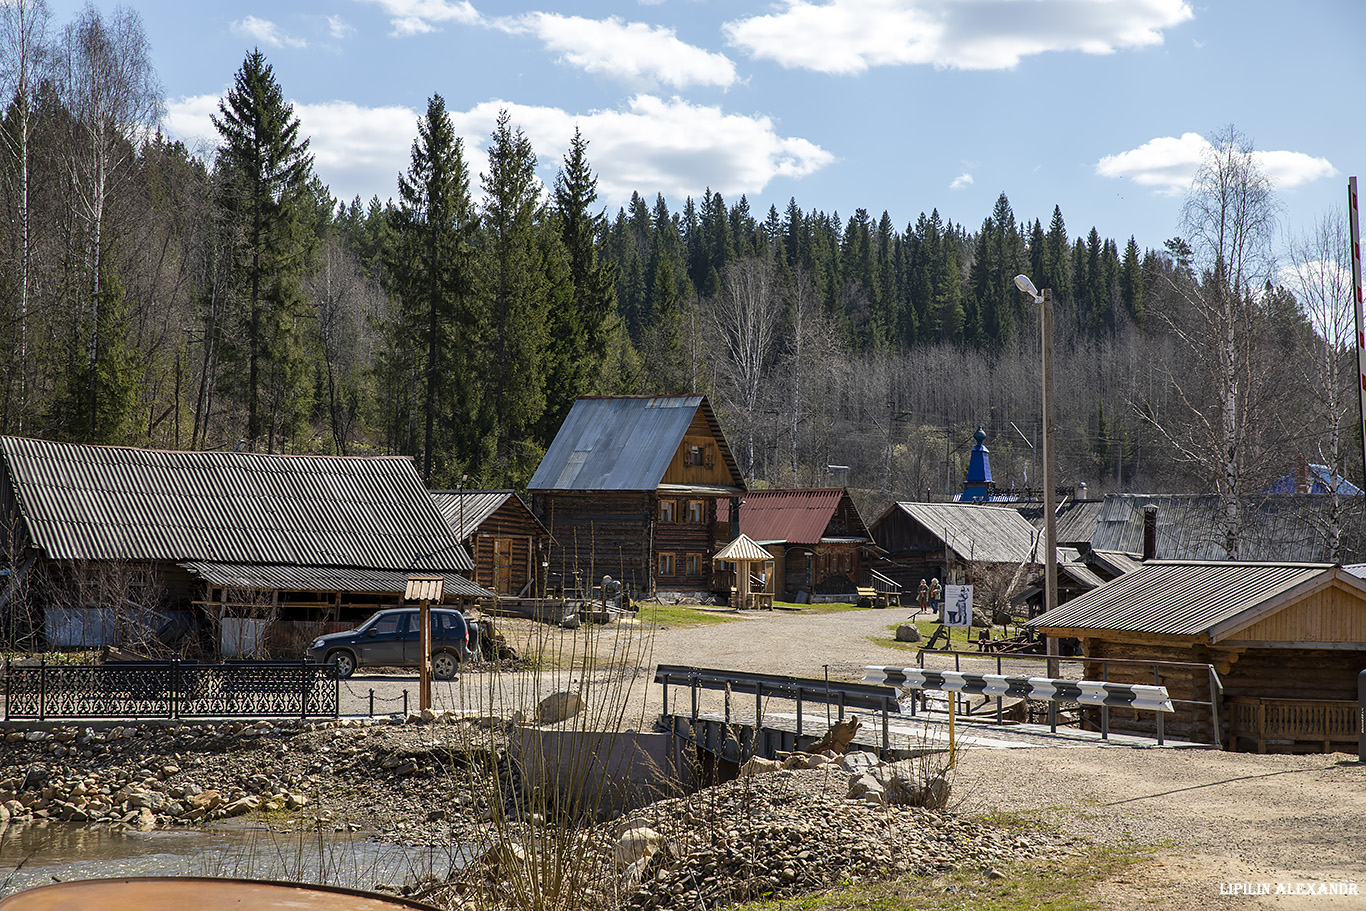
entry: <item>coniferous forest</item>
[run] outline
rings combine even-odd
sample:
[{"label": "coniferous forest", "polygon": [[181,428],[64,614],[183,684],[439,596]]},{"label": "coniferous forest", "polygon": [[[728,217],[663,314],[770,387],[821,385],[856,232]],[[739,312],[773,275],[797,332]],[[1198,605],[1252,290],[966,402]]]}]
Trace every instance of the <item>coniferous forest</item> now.
[{"label": "coniferous forest", "polygon": [[[1346,263],[1340,216],[1274,258],[1276,201],[1238,133],[1230,128],[1190,192],[1183,233],[1155,249],[1064,221],[1064,212],[1016,213],[1003,191],[990,213],[919,212],[901,222],[869,200],[847,212],[805,210],[798,199],[762,212],[708,190],[673,207],[646,187],[614,213],[597,196],[590,135],[576,136],[569,149],[535,149],[505,113],[490,140],[487,173],[472,173],[439,93],[414,125],[409,165],[388,200],[334,200],[316,172],[306,136],[266,56],[248,53],[214,119],[219,147],[197,154],[155,131],[163,101],[136,14],[87,9],[59,31],[5,26],[7,97],[0,165],[0,433],[161,448],[409,455],[432,487],[524,486],[577,395],[706,392],[716,408],[742,469],[755,485],[847,484],[876,499],[941,497],[960,488],[974,429],[986,428],[997,485],[1037,486],[1041,376],[1039,309],[1012,281],[1021,272],[1052,292],[1055,311],[1055,422],[1058,483],[1106,490],[1248,492],[1303,459],[1331,464],[1358,480],[1349,285],[1322,262]],[[557,179],[543,186],[535,169],[548,158],[559,161]]]}]

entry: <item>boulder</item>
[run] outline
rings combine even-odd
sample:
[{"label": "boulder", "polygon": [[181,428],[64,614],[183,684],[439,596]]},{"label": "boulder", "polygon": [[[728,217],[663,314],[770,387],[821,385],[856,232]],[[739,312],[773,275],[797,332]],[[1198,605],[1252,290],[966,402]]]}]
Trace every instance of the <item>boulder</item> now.
[{"label": "boulder", "polygon": [[784,767],[782,762],[758,756],[754,756],[741,765],[739,772],[739,777],[744,778],[750,777],[758,774],[780,770]]},{"label": "boulder", "polygon": [[918,627],[913,622],[901,623],[897,628],[895,635],[895,640],[899,642],[904,642],[913,643],[921,641],[922,635]]},{"label": "boulder", "polygon": [[541,724],[551,724],[560,722],[576,715],[582,708],[582,699],[578,694],[570,692],[560,692],[552,694],[544,699],[538,704],[536,712],[536,721]]},{"label": "boulder", "polygon": [[659,832],[641,824],[624,831],[619,837],[614,848],[614,855],[618,868],[625,869],[638,862],[650,858],[663,846],[665,839]]}]

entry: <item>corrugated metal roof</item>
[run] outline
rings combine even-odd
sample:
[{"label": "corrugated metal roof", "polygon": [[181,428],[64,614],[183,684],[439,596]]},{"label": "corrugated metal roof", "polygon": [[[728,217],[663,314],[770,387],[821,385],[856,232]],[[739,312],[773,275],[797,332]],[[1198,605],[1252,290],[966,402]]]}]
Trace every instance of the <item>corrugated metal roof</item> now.
[{"label": "corrugated metal roof", "polygon": [[720,455],[729,469],[736,489],[745,487],[737,466],[704,395],[667,396],[583,397],[577,399],[527,487],[531,490],[655,490],[661,482],[697,411],[701,408],[717,441]]},{"label": "corrugated metal roof", "polygon": [[1197,636],[1298,587],[1335,572],[1330,564],[1153,561],[1104,585],[1067,602],[1031,621],[1031,625],[1041,629],[1089,629],[1181,636]]},{"label": "corrugated metal roof", "polygon": [[999,563],[1043,562],[1043,552],[1036,553],[1036,538],[1039,533],[1012,508],[978,504],[903,502],[892,507],[901,510],[942,540],[963,561],[977,561]]},{"label": "corrugated metal roof", "polygon": [[400,457],[287,456],[247,453],[161,451],[59,443],[0,436],[0,447],[26,529],[33,544],[55,560],[213,561],[252,564],[276,563],[309,566],[347,566],[373,569],[467,571],[473,568],[408,459]]},{"label": "corrugated metal roof", "polygon": [[[1055,530],[1056,540],[1061,544],[1091,544],[1104,503],[1102,500],[1074,500],[1065,502],[1059,507],[1055,515]],[[1037,529],[1041,529],[1043,524],[1043,508],[1040,503],[1026,506],[1016,506],[1017,511]]]},{"label": "corrugated metal roof", "polygon": [[478,531],[481,525],[510,499],[516,499],[524,511],[547,537],[550,533],[513,490],[469,490],[461,491],[441,490],[431,492],[431,496],[445,520],[462,542]]},{"label": "corrugated metal roof", "polygon": [[766,562],[774,559],[773,555],[748,536],[742,533],[719,551],[714,557],[713,561],[738,562]]},{"label": "corrugated metal roof", "polygon": [[[843,488],[819,488],[815,489],[771,489],[746,491],[740,510],[740,531],[757,540],[813,545],[822,541],[841,502],[847,495]],[[852,543],[871,539],[851,499],[848,510],[854,526],[846,530],[849,534],[836,536]],[[730,503],[724,499],[717,502],[718,521],[730,521]]]},{"label": "corrugated metal roof", "polygon": [[1117,551],[1093,550],[1087,554],[1087,561],[1114,576],[1135,571],[1143,565],[1140,556]]},{"label": "corrugated metal roof", "polygon": [[[350,568],[345,567],[295,566],[272,564],[236,564],[186,560],[181,566],[213,585],[244,589],[316,592],[339,591],[358,593],[404,594],[411,574],[406,572]],[[460,575],[452,573],[441,573],[446,594],[471,598],[494,598],[493,594]]]},{"label": "corrugated metal roof", "polygon": [[[1174,495],[1112,494],[1105,497],[1092,542],[1093,549],[1141,553],[1143,542],[1143,507],[1150,504],[1158,506],[1156,557],[1163,560],[1226,560],[1227,556],[1222,528],[1223,506],[1218,495]],[[1242,504],[1246,525],[1240,534],[1239,557],[1247,561],[1329,562],[1332,558],[1329,541],[1331,497],[1311,495],[1273,495],[1248,499]],[[1339,521],[1344,534],[1339,558],[1344,562],[1366,553],[1362,535],[1362,497],[1347,497],[1339,500]]]}]

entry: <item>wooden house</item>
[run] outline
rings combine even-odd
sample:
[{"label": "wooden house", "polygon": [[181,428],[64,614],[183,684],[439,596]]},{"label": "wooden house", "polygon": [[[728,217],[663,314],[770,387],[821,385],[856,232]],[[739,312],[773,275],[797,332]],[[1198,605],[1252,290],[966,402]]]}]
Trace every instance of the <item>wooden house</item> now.
[{"label": "wooden house", "polygon": [[326,629],[350,626],[381,607],[400,604],[410,572],[441,575],[448,604],[489,595],[464,576],[473,566],[406,457],[289,456],[230,452],[176,452],[68,444],[3,436],[0,451],[4,482],[0,484],[0,540],[8,573],[0,601],[0,635],[8,647],[150,645],[158,634],[209,654],[268,653],[297,658],[309,638]]},{"label": "wooden house", "polygon": [[532,597],[541,595],[544,579],[542,565],[554,540],[548,531],[522,499],[513,490],[457,490],[453,491],[433,491],[432,496],[443,516],[467,551],[474,565],[473,581],[499,596]]},{"label": "wooden house", "polygon": [[528,486],[533,510],[556,540],[548,559],[550,587],[586,587],[607,574],[621,581],[639,597],[662,591],[706,593],[712,589],[713,528],[718,499],[742,497],[747,488],[706,396],[671,396],[582,397],[575,402]]},{"label": "wooden house", "polygon": [[715,542],[719,548],[743,532],[774,556],[774,582],[772,590],[788,601],[838,596],[846,600],[857,600],[856,590],[864,583],[867,572],[868,550],[874,543],[852,499],[844,488],[750,490],[739,503],[738,524],[732,522],[731,502],[719,500]]},{"label": "wooden house", "polygon": [[973,583],[973,568],[1043,564],[1039,533],[1012,508],[985,504],[896,502],[871,525],[870,532],[877,545],[885,552],[886,562],[879,562],[880,571],[901,585],[905,591],[915,592],[921,579],[939,578],[944,583]]},{"label": "wooden house", "polygon": [[[1125,659],[1140,664],[1085,664],[1087,679],[1166,685],[1178,709],[1165,723],[1166,735],[1201,742],[1214,742],[1213,714],[1208,704],[1213,690],[1223,744],[1235,749],[1265,751],[1354,750],[1357,736],[1357,676],[1366,666],[1366,582],[1340,567],[1328,564],[1158,561],[1147,564],[1038,617],[1032,625],[1047,636],[1078,638],[1085,658]],[[1152,735],[1155,729],[1153,714],[1110,710],[1110,729]],[[1098,713],[1088,711],[1090,725],[1098,724]]]}]

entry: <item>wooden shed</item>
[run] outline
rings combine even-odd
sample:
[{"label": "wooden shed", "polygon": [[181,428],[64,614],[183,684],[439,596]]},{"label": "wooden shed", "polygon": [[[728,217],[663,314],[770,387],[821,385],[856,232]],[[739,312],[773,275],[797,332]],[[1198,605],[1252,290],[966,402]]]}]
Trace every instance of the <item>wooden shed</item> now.
[{"label": "wooden shed", "polygon": [[916,591],[920,579],[940,578],[944,582],[973,582],[968,573],[971,564],[1021,565],[1044,563],[1038,532],[1011,507],[980,504],[898,502],[889,507],[872,525],[870,531],[877,545],[886,552],[887,562],[879,564],[882,572],[911,592]]},{"label": "wooden shed", "polygon": [[539,596],[545,579],[541,565],[546,559],[554,538],[527,505],[513,490],[473,490],[433,491],[432,496],[443,516],[466,549],[474,564],[473,580],[479,585],[500,596],[527,597]]},{"label": "wooden shed", "polygon": [[533,510],[556,539],[548,558],[550,589],[585,587],[605,575],[614,576],[639,597],[662,591],[706,593],[712,589],[713,526],[719,498],[740,498],[747,486],[705,395],[586,397],[578,398],[527,487]]},{"label": "wooden shed", "polygon": [[400,457],[291,456],[238,452],[174,452],[1,437],[0,546],[8,581],[0,595],[0,642],[11,647],[149,646],[158,638],[207,653],[270,652],[281,657],[300,657],[303,645],[320,632],[351,625],[381,607],[400,604],[410,572],[440,574],[448,603],[489,596],[465,576],[472,564],[425,489],[410,460]]},{"label": "wooden shed", "polygon": [[[1032,624],[1047,636],[1079,638],[1085,657],[1194,664],[1198,666],[1086,664],[1086,678],[1166,685],[1178,706],[1165,725],[1168,736],[1213,743],[1212,715],[1207,705],[1211,698],[1211,667],[1217,675],[1215,690],[1223,743],[1233,749],[1280,752],[1349,750],[1357,746],[1357,676],[1366,666],[1366,583],[1341,567],[1328,564],[1160,561],[1149,563],[1037,618]],[[1154,729],[1153,715],[1111,710],[1110,729],[1150,735]]]}]

